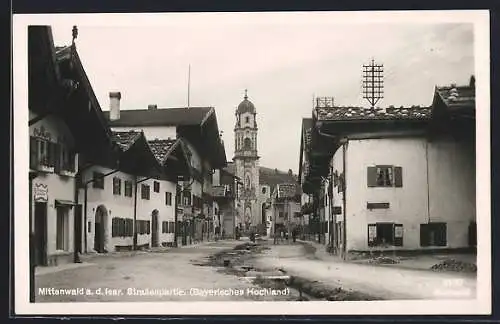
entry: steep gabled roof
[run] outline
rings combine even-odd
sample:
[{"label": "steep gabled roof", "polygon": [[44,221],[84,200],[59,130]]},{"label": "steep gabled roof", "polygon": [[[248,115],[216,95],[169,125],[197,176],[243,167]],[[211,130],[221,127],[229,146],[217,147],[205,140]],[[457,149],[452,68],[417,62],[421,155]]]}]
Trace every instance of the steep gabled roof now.
[{"label": "steep gabled roof", "polygon": [[[163,126],[179,126],[202,125],[212,112],[214,108],[212,107],[192,107],[188,108],[164,108],[150,109],[128,110],[120,110],[120,119],[108,122],[111,127],[124,127]],[[105,118],[109,120],[109,111],[105,111],[104,114]]]},{"label": "steep gabled roof", "polygon": [[164,163],[170,154],[174,151],[175,147],[180,144],[181,140],[179,139],[167,139],[165,140],[152,140],[148,141],[152,151],[156,158],[160,163]]},{"label": "steep gabled roof", "polygon": [[135,142],[135,141],[141,137],[142,133],[143,132],[137,131],[131,131],[123,132],[113,131],[112,134],[112,140],[124,151],[128,150]]}]

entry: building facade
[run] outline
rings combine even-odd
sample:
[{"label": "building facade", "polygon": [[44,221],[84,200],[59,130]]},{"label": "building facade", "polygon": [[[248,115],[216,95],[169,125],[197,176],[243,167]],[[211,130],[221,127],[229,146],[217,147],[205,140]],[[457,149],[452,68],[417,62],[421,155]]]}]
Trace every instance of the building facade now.
[{"label": "building facade", "polygon": [[335,250],[344,255],[355,251],[471,248],[476,245],[475,176],[475,92],[474,77],[469,85],[463,86],[436,87],[432,107],[409,107],[378,109],[367,109],[355,107],[315,107],[311,134],[303,132],[300,176],[302,187],[306,193],[313,195],[313,218],[327,225],[317,232]]},{"label": "building facade", "polygon": [[[140,131],[144,133],[150,144],[163,141],[180,141],[188,165],[186,174],[177,178],[176,199],[176,244],[184,245],[213,238],[215,230],[214,223],[217,219],[215,211],[216,206],[212,194],[213,175],[215,171],[226,166],[226,157],[223,143],[219,131],[214,107],[164,108],[159,108],[155,105],[149,105],[147,109],[118,111],[120,106],[111,104],[109,113],[105,111],[105,117],[113,131],[127,132],[132,131]],[[113,92],[109,96],[113,103]]]}]

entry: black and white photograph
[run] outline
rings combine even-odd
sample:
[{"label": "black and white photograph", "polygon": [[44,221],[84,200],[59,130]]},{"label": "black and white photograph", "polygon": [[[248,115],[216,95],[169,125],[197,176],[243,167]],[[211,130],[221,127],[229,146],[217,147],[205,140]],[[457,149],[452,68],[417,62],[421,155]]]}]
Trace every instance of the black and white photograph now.
[{"label": "black and white photograph", "polygon": [[489,17],[487,11],[449,11],[367,12],[278,12],[13,15],[15,204],[14,227],[15,306],[17,314],[178,314],[489,314],[491,310]]}]

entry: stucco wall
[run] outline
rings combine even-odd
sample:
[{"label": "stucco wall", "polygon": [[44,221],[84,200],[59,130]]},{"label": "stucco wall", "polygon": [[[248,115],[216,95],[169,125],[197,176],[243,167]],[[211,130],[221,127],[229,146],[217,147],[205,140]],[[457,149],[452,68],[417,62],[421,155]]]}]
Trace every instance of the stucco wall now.
[{"label": "stucco wall", "polygon": [[429,198],[430,220],[434,222],[447,222],[448,232],[447,239],[449,247],[460,247],[467,246],[468,242],[468,234],[467,229],[470,222],[476,220],[476,187],[475,164],[475,152],[472,148],[465,144],[458,143],[450,139],[443,139],[429,143],[428,153],[429,161]]},{"label": "stucco wall", "polygon": [[[403,246],[397,248],[408,249],[420,248],[420,225],[432,221],[442,221],[447,223],[447,247],[463,247],[467,245],[467,238],[469,221],[475,219],[475,188],[474,157],[459,144],[448,141],[440,141],[429,143],[423,138],[414,138],[410,139],[381,139],[349,140],[346,159],[347,171],[347,250],[368,250],[368,224],[380,222],[392,222],[403,225]],[[403,187],[367,187],[367,167],[376,165],[393,165],[402,167]],[[340,175],[342,171],[342,147],[335,153],[332,163]],[[376,203],[380,202],[389,203],[389,208],[368,210],[367,202]],[[334,187],[334,206],[342,206],[342,196]],[[342,221],[342,214],[336,218]],[[431,203],[429,204],[428,191]]]},{"label": "stucco wall", "polygon": [[[68,208],[67,215],[66,231],[67,235],[66,242],[66,251],[59,251],[56,249],[57,229],[57,210],[55,207],[55,200],[64,200],[73,202],[75,199],[75,178],[72,176],[61,176],[55,173],[46,173],[40,172],[38,176],[33,181],[33,186],[34,190],[39,185],[43,185],[47,186],[47,231],[46,235],[47,239],[47,254],[50,260],[54,256],[67,254],[74,251],[74,212],[75,208]],[[66,125],[59,119],[53,116],[48,116],[29,127],[29,135],[33,136],[35,132],[35,128],[39,132],[43,128],[44,133],[49,134],[51,142],[57,142],[61,139],[71,149],[74,144],[73,139]],[[32,203],[32,217],[35,217],[35,202],[33,198]],[[30,111],[30,119],[34,118],[38,115]],[[75,158],[75,165],[77,165],[78,155]],[[35,195],[33,190],[32,195]],[[33,227],[35,223],[33,220]]]},{"label": "stucco wall", "polygon": [[[115,250],[115,246],[129,246],[133,245],[133,236],[127,237],[112,237],[112,218],[115,217],[134,219],[134,199],[135,189],[133,185],[132,190],[132,197],[124,196],[125,180],[134,182],[135,176],[122,172],[118,172],[104,178],[104,189],[94,188],[92,183],[88,185],[87,212],[87,223],[85,227],[87,234],[87,251],[94,251],[95,221],[95,214],[99,206],[104,206],[107,212],[107,216],[105,222],[105,246],[106,250],[111,251]],[[173,242],[173,233],[161,233],[162,221],[174,221],[175,191],[175,184],[167,181],[149,179],[138,184],[137,195],[137,209],[136,220],[152,220],[152,211],[158,209],[158,227],[159,243],[166,242]],[[94,171],[105,174],[111,172],[111,169],[99,166],[95,166],[86,170],[83,175],[84,181],[91,180]],[[122,181],[121,195],[113,195],[113,177],[119,177]],[[151,244],[151,234],[143,234],[138,236],[137,245]],[[150,200],[141,199],[141,184],[150,185]],[[165,205],[165,191],[172,192],[172,206]],[[160,193],[154,192],[153,181],[160,181]],[[83,205],[84,197],[84,190],[80,189],[80,200]],[[88,224],[90,221],[90,232]]]}]

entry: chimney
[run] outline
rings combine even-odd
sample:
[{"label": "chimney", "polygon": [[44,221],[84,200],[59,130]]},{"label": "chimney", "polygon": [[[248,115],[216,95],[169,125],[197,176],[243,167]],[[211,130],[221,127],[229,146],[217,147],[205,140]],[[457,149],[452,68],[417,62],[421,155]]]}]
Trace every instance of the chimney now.
[{"label": "chimney", "polygon": [[155,104],[149,104],[148,106],[148,110],[156,110],[157,109],[157,105]]},{"label": "chimney", "polygon": [[471,87],[475,87],[475,77],[473,74],[470,79],[470,83],[469,86]]},{"label": "chimney", "polygon": [[110,112],[109,117],[110,121],[120,120],[120,107],[121,93],[119,92],[111,92],[109,93],[110,103]]}]

